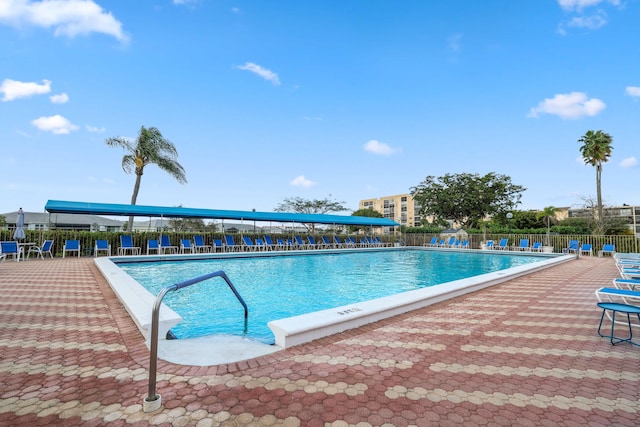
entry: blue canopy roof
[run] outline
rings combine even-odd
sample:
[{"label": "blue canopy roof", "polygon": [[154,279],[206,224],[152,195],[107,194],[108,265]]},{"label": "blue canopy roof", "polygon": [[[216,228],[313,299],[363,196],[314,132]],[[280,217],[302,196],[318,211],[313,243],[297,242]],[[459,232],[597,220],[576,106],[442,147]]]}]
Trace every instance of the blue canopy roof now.
[{"label": "blue canopy roof", "polygon": [[85,214],[119,216],[137,216],[175,218],[197,218],[243,220],[260,221],[271,221],[285,223],[297,223],[371,226],[376,227],[391,227],[401,225],[387,218],[378,218],[358,216],[272,212],[239,211],[227,210],[219,210],[179,207],[169,207],[81,202],[48,200],[44,210],[51,213]]}]

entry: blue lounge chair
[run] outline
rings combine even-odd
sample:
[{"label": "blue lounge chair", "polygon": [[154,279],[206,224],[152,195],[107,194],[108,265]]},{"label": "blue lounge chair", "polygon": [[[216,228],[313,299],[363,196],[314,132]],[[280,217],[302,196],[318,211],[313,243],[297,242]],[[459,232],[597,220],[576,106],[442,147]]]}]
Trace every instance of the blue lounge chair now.
[{"label": "blue lounge chair", "polygon": [[598,251],[598,256],[601,257],[608,254],[609,255],[613,257],[615,254],[615,245],[613,244],[604,244],[602,250]]},{"label": "blue lounge chair", "polygon": [[344,243],[342,241],[338,236],[334,236],[335,247],[338,248],[342,248],[344,247]]},{"label": "blue lounge chair", "polygon": [[300,236],[294,236],[294,244],[296,248],[301,249],[306,249],[308,248],[308,244],[304,242]]},{"label": "blue lounge chair", "polygon": [[322,238],[322,242],[321,246],[325,248],[331,248],[333,247],[333,243],[330,241],[328,237],[323,235]]},{"label": "blue lounge chair", "polygon": [[235,242],[232,236],[230,235],[225,235],[224,238],[224,242],[225,252],[229,252],[240,251],[240,246],[235,244]]},{"label": "blue lounge chair", "polygon": [[36,258],[39,257],[44,260],[44,254],[49,254],[52,259],[54,254],[52,253],[53,245],[54,240],[46,240],[41,247],[36,246],[32,246],[28,249],[27,254],[27,260],[32,252],[36,254]]},{"label": "blue lounge chair", "polygon": [[128,254],[135,255],[140,255],[140,248],[134,246],[132,236],[130,235],[120,235],[120,246],[118,249],[118,255],[124,255]]},{"label": "blue lounge chair", "polygon": [[466,240],[466,239],[462,241],[460,247],[463,249],[468,249],[470,248],[469,244],[469,240]]},{"label": "blue lounge chair", "polygon": [[350,237],[345,238],[345,244],[347,247],[354,248],[358,246],[356,241],[354,237],[352,236],[348,236]]},{"label": "blue lounge chair", "polygon": [[276,248],[279,250],[284,250],[288,248],[287,243],[283,238],[277,238],[276,243]]},{"label": "blue lounge chair", "polygon": [[308,237],[307,235],[308,243],[307,247],[310,249],[316,249],[318,244],[317,243],[314,237],[315,236],[309,235]]},{"label": "blue lounge chair", "polygon": [[147,240],[147,245],[146,254],[149,255],[153,251],[157,252],[156,253],[156,254],[160,254],[160,248],[159,241],[156,239],[151,239]]},{"label": "blue lounge chair", "polygon": [[180,253],[183,254],[188,252],[189,253],[194,253],[195,249],[190,239],[181,239],[180,242]]},{"label": "blue lounge chair", "polygon": [[429,243],[424,243],[423,246],[432,247],[436,247],[438,244],[438,240],[437,236],[433,236]]},{"label": "blue lounge chair", "polygon": [[377,236],[373,238],[374,243],[379,247],[384,247],[385,245],[385,243],[380,239],[381,238]]},{"label": "blue lounge chair", "polygon": [[499,243],[495,248],[501,250],[507,250],[508,248],[508,243],[509,239],[507,238],[502,238]]},{"label": "blue lounge chair", "polygon": [[221,252],[225,251],[224,250],[224,246],[222,240],[223,239],[213,239],[212,252],[218,252],[218,250]]},{"label": "blue lounge chair", "polygon": [[529,245],[529,239],[520,239],[520,241],[519,246],[514,247],[514,250],[526,251],[530,250]]},{"label": "blue lounge chair", "polygon": [[587,243],[580,245],[580,249],[579,252],[580,256],[585,255],[592,256],[592,244],[585,244]]},{"label": "blue lounge chair", "polygon": [[537,252],[541,252],[542,250],[542,242],[534,242],[530,249],[532,251]]},{"label": "blue lounge chair", "polygon": [[492,240],[488,240],[485,245],[486,249],[493,250],[495,248],[494,245],[494,241]]},{"label": "blue lounge chair", "polygon": [[98,257],[98,256],[100,252],[104,252],[107,256],[111,256],[111,246],[108,240],[104,239],[100,239],[95,241],[94,253],[94,257]]},{"label": "blue lounge chair", "polygon": [[177,253],[179,248],[180,247],[171,244],[169,235],[163,234],[161,235],[160,244],[160,248],[162,253],[166,253],[166,251],[169,251],[169,253]]},{"label": "blue lounge chair", "polygon": [[13,256],[16,261],[19,261],[22,254],[22,249],[17,242],[13,241],[4,241],[0,243],[0,253],[5,256],[2,257],[5,258],[9,255]]},{"label": "blue lounge chair", "polygon": [[66,253],[69,252],[77,252],[77,256],[80,257],[81,248],[80,241],[78,240],[66,240],[64,245],[63,248],[63,258],[65,258]]},{"label": "blue lounge chair", "polygon": [[210,252],[212,247],[210,245],[206,245],[204,239],[202,235],[195,235],[194,238],[194,250],[195,252],[208,253]]},{"label": "blue lounge chair", "polygon": [[253,250],[254,251],[259,249],[249,236],[242,236],[242,250],[245,251],[249,251]]},{"label": "blue lounge chair", "polygon": [[277,247],[276,242],[275,244],[271,236],[267,235],[265,235],[264,238],[265,250],[275,250]]},{"label": "blue lounge chair", "polygon": [[579,241],[577,240],[570,240],[568,245],[567,247],[563,249],[563,253],[567,254],[568,253],[572,253],[577,254],[579,250]]}]

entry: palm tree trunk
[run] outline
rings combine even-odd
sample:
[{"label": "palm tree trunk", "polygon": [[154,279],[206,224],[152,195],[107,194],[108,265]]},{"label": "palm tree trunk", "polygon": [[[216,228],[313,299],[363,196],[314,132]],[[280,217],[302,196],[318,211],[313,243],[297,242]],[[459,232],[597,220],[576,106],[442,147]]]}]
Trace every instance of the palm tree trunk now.
[{"label": "palm tree trunk", "polygon": [[603,211],[603,207],[601,189],[601,177],[602,167],[599,163],[596,167],[596,175],[597,197],[597,210],[596,229],[596,233],[599,235],[603,234],[603,226],[604,222]]},{"label": "palm tree trunk", "polygon": [[[139,191],[141,180],[142,173],[140,173],[136,172],[136,181],[135,181],[133,193],[131,199],[131,204],[134,205],[136,204],[137,198]],[[131,216],[129,218],[127,231],[128,229],[129,233],[132,230],[134,218],[135,217]]]}]

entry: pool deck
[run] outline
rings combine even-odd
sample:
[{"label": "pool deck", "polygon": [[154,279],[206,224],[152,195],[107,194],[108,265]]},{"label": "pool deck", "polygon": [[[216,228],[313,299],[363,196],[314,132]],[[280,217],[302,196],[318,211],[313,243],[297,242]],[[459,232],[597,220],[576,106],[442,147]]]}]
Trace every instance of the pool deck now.
[{"label": "pool deck", "polygon": [[623,344],[613,346],[595,333],[601,316],[593,290],[609,285],[618,272],[611,258],[584,257],[463,296],[291,348],[239,362],[208,366],[177,365],[159,360],[157,392],[162,395],[163,408],[147,414],[141,410],[148,391],[149,351],[140,333],[90,258],[73,258],[16,262],[10,260],[0,264],[0,324],[4,333],[0,343],[0,426],[76,425],[253,426],[434,426],[474,425],[567,426],[602,425],[636,426],[640,417],[640,347]]}]

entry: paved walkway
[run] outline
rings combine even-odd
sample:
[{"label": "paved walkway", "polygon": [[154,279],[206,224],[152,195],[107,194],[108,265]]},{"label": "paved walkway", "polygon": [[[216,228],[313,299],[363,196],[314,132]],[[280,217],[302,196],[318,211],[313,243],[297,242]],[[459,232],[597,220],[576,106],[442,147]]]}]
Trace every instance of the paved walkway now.
[{"label": "paved walkway", "polygon": [[640,424],[640,348],[625,344],[613,346],[595,333],[600,317],[593,290],[610,282],[617,272],[612,259],[584,258],[443,303],[260,358],[227,365],[196,367],[159,362],[158,391],[162,396],[163,408],[150,414],[142,412],[142,401],[147,394],[149,353],[138,331],[90,259],[64,259],[0,263],[0,422],[0,426],[110,425],[217,426],[380,426],[476,426],[636,426]]}]

